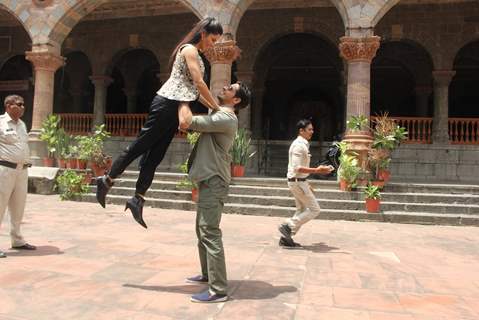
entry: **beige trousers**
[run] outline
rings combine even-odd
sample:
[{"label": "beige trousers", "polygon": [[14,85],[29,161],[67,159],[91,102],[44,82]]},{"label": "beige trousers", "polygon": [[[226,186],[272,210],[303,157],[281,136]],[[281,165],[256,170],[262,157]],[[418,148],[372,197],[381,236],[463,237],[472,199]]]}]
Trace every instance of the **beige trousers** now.
[{"label": "beige trousers", "polygon": [[315,218],[319,215],[320,211],[320,207],[316,199],[308,182],[306,181],[301,181],[299,182],[288,182],[289,188],[293,195],[295,199],[296,207],[296,212],[294,216],[290,218],[285,221],[291,229],[293,235],[297,233],[303,224]]},{"label": "beige trousers", "polygon": [[28,169],[12,169],[4,166],[0,166],[0,227],[3,220],[7,207],[9,212],[11,226],[10,233],[12,246],[21,246],[26,243],[21,234],[20,227],[23,218],[27,193],[28,183]]}]

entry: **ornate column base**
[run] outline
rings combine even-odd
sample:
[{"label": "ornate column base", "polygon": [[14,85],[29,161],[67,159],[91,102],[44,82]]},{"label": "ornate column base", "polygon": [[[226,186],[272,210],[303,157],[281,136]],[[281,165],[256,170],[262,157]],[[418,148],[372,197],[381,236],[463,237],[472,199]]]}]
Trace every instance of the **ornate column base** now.
[{"label": "ornate column base", "polygon": [[373,137],[369,131],[357,131],[353,132],[351,131],[347,131],[343,140],[351,145],[351,151],[357,153],[358,162],[359,166],[365,174],[365,176],[358,178],[358,185],[366,185],[368,181],[367,177],[368,177],[370,172],[368,165],[368,153],[371,148],[373,141]]},{"label": "ornate column base", "polygon": [[40,140],[39,138],[40,134],[40,130],[33,130],[29,132],[29,138],[28,143],[30,151],[30,159],[31,163],[35,166],[43,166],[43,158],[47,157],[47,149],[46,144],[45,142]]}]

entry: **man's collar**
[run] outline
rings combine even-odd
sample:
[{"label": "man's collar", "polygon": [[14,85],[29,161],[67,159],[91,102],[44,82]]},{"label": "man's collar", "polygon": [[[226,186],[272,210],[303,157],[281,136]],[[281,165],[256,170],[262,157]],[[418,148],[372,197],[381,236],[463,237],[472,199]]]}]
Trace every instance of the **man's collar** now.
[{"label": "man's collar", "polygon": [[14,122],[15,122],[6,111],[5,114],[4,113],[7,122],[13,121]]},{"label": "man's collar", "polygon": [[297,138],[300,140],[300,141],[309,145],[309,141],[300,135],[299,134]]}]

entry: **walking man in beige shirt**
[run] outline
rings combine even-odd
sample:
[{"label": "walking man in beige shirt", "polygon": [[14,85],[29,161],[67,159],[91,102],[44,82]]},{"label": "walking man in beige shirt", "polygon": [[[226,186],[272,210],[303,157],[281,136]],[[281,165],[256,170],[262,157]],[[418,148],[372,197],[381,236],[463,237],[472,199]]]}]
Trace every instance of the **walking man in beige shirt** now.
[{"label": "walking man in beige shirt", "polygon": [[297,124],[298,136],[292,143],[289,150],[289,158],[287,175],[289,188],[295,198],[296,208],[296,214],[291,218],[289,218],[279,226],[279,230],[282,236],[279,241],[279,245],[288,248],[301,246],[292,240],[292,236],[298,232],[302,225],[318,216],[320,212],[320,207],[306,178],[312,173],[319,174],[328,174],[335,169],[331,166],[321,165],[315,168],[310,168],[310,161],[311,155],[309,151],[309,143],[314,132],[313,126],[310,120],[302,119]]},{"label": "walking man in beige shirt", "polygon": [[[11,225],[10,233],[12,248],[22,250],[35,250],[36,247],[25,242],[21,233],[20,228],[23,217],[27,193],[28,179],[29,156],[28,135],[25,123],[20,119],[24,113],[24,102],[23,98],[17,95],[11,95],[6,97],[4,103],[5,109],[5,113],[0,116],[0,179],[2,186],[0,189],[0,226],[4,217],[7,207],[9,212]],[[0,250],[0,258],[5,258],[6,254]]]}]

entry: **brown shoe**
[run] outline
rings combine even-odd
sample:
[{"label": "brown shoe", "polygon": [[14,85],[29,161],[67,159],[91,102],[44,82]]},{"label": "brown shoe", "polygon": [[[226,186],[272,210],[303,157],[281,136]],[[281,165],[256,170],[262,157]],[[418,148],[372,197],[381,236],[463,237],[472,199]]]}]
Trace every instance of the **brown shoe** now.
[{"label": "brown shoe", "polygon": [[12,249],[19,250],[35,250],[37,249],[36,246],[28,244],[28,243],[23,244],[25,245],[19,246],[12,246]]}]

